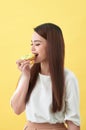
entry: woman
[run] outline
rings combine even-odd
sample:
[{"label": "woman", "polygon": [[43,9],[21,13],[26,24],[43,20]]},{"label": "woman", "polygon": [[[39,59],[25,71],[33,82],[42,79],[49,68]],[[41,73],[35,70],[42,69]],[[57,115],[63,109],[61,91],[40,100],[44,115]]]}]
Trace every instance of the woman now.
[{"label": "woman", "polygon": [[[11,99],[11,105],[14,110],[16,114],[21,114],[25,109],[27,118],[27,123],[24,129],[25,130],[32,130],[34,129],[39,130],[43,129],[44,130],[50,130],[48,129],[55,130],[80,130],[80,125],[79,104],[79,93],[77,80],[74,74],[70,71],[64,68],[64,62],[65,48],[63,36],[61,29],[57,25],[50,23],[45,23],[40,25],[35,28],[32,36],[31,45],[31,50],[34,55],[35,53],[35,63],[31,68],[30,64],[30,60],[18,60],[17,63],[18,67],[21,72],[21,77],[18,83],[18,86]],[[66,122],[67,126],[66,128],[65,124]]]}]

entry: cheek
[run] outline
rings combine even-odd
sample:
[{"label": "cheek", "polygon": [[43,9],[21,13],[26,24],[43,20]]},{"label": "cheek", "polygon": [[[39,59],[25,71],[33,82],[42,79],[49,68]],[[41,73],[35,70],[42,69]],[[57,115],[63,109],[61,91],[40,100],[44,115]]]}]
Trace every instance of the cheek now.
[{"label": "cheek", "polygon": [[46,57],[47,53],[46,54],[47,50],[46,52],[47,48],[46,46],[41,46],[38,51],[39,51],[39,52],[42,57]]},{"label": "cheek", "polygon": [[45,59],[47,57],[47,53],[46,50],[43,50],[42,54]]}]

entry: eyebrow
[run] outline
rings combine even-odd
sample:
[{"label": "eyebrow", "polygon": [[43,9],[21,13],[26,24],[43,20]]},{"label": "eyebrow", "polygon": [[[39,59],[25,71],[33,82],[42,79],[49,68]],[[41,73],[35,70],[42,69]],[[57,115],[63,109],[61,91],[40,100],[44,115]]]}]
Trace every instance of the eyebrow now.
[{"label": "eyebrow", "polygon": [[36,40],[32,41],[31,39],[31,42],[43,42],[40,40]]}]

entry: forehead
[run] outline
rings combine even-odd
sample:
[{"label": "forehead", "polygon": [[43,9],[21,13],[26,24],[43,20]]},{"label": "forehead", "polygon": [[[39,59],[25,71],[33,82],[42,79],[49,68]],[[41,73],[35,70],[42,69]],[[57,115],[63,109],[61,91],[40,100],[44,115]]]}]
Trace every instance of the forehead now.
[{"label": "forehead", "polygon": [[45,39],[37,33],[34,31],[32,35],[32,41],[38,40],[42,41],[46,41],[46,39]]}]

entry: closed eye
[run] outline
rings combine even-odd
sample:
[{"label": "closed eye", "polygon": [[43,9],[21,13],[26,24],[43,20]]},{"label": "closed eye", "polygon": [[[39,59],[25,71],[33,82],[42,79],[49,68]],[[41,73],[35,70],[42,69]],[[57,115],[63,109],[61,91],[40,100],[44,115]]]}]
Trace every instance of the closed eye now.
[{"label": "closed eye", "polygon": [[41,44],[39,43],[34,44],[37,46],[38,46]]},{"label": "closed eye", "polygon": [[31,45],[32,46],[33,46],[32,42]]},{"label": "closed eye", "polygon": [[31,46],[36,45],[34,46],[39,46],[41,44],[39,43],[33,43],[35,44],[31,43]]}]

